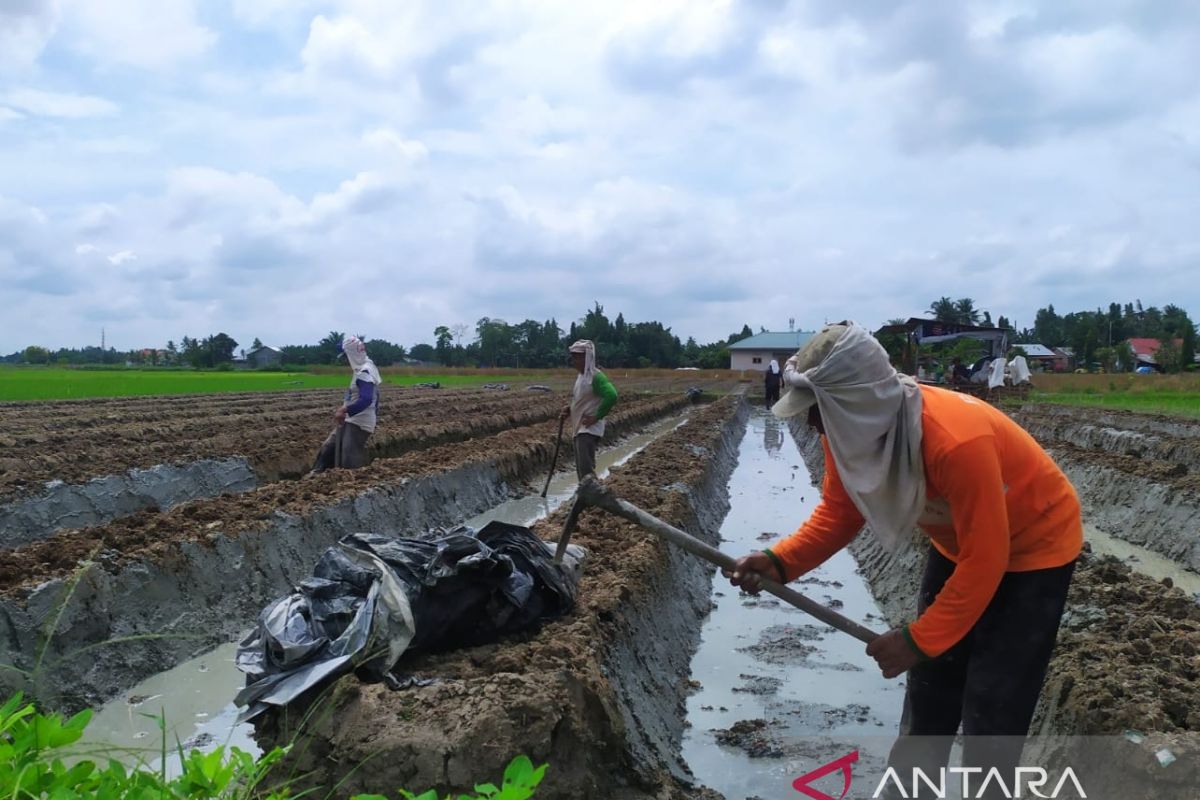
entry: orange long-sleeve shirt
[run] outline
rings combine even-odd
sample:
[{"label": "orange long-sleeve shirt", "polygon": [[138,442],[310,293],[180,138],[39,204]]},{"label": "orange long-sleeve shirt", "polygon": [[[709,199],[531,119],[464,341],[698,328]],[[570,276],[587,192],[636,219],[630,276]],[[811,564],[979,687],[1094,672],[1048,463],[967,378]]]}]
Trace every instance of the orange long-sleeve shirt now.
[{"label": "orange long-sleeve shirt", "polygon": [[[998,409],[969,395],[922,385],[922,448],[927,490],[927,507],[918,523],[937,550],[957,565],[935,600],[908,629],[913,642],[925,654],[934,658],[949,649],[969,632],[991,600],[1004,573],[1059,567],[1076,559],[1082,547],[1082,529],[1079,500],[1068,479],[1030,435]],[[792,535],[771,548],[791,581],[822,563],[854,538],[865,522],[844,489],[827,443],[823,440],[826,468],[821,501],[808,520]]]}]

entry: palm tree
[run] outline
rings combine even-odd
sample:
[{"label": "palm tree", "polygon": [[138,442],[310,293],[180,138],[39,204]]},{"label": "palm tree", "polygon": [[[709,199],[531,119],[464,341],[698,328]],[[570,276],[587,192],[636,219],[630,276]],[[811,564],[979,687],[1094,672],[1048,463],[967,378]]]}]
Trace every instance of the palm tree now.
[{"label": "palm tree", "polygon": [[953,323],[958,321],[958,308],[955,302],[948,297],[943,296],[932,303],[928,311],[937,320],[942,322]]},{"label": "palm tree", "polygon": [[977,325],[981,316],[980,311],[975,308],[972,298],[961,298],[954,303],[957,321],[962,324],[971,325]]}]

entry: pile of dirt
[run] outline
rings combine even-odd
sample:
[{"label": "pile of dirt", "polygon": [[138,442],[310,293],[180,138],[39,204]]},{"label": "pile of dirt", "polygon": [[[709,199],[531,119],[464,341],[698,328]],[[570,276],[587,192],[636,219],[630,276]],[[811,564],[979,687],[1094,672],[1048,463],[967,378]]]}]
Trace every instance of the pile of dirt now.
[{"label": "pile of dirt", "polygon": [[1200,606],[1178,588],[1169,588],[1138,573],[1114,558],[1085,555],[1078,564],[1047,685],[1046,704],[1056,709],[1055,729],[1085,735],[1119,734],[1127,730],[1168,733],[1200,731]]},{"label": "pile of dirt", "polygon": [[[167,511],[144,510],[105,525],[56,533],[48,538],[6,551],[0,562],[0,595],[19,596],[46,580],[72,573],[83,560],[95,560],[111,571],[133,560],[178,557],[179,546],[186,542],[208,543],[214,535],[235,536],[245,531],[265,528],[280,515],[302,517],[310,515],[315,507],[326,506],[373,489],[385,488],[429,474],[444,472],[472,462],[490,462],[506,480],[521,480],[551,459],[558,423],[548,422],[506,430],[489,437],[433,447],[396,458],[378,460],[352,474],[335,470],[298,481],[273,483],[248,493],[196,500]],[[611,436],[618,436],[687,404],[680,396],[648,396],[622,404],[611,414]]]},{"label": "pile of dirt", "polygon": [[[397,671],[438,679],[438,684],[396,692],[347,677],[321,697],[312,697],[260,722],[259,741],[266,746],[295,740],[289,768],[308,773],[315,783],[334,786],[368,756],[375,756],[371,768],[353,773],[337,793],[385,790],[398,785],[438,788],[439,792],[458,792],[494,775],[518,752],[552,765],[538,797],[669,798],[696,797],[678,757],[690,661],[707,607],[712,570],[628,522],[595,510],[584,511],[572,541],[589,550],[575,614],[532,633],[496,644],[442,654],[405,656]],[[694,413],[687,424],[659,440],[611,474],[609,484],[621,497],[712,542],[727,506],[723,497],[742,407],[731,397]],[[534,528],[543,539],[556,539],[566,514],[564,508]],[[306,714],[310,721],[297,732],[292,725]]]}]

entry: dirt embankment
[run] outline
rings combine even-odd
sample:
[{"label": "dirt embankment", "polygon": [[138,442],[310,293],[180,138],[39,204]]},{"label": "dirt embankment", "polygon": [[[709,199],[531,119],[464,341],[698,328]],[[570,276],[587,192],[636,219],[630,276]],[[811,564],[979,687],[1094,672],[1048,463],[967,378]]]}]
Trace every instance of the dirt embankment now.
[{"label": "dirt embankment", "polygon": [[[597,511],[584,512],[572,541],[589,550],[575,613],[534,633],[492,645],[437,655],[418,655],[403,659],[397,671],[438,681],[432,685],[395,691],[347,677],[322,696],[265,719],[259,728],[260,742],[269,745],[298,737],[287,766],[312,775],[315,783],[332,786],[348,775],[338,794],[436,786],[440,792],[458,792],[500,774],[508,760],[520,752],[551,766],[538,798],[681,798],[708,796],[687,786],[688,774],[679,756],[690,662],[708,606],[712,569],[629,523]],[[734,465],[746,407],[730,397],[692,415],[687,424],[654,443],[610,475],[609,484],[620,495],[656,515],[713,543],[727,508],[726,483]],[[566,509],[536,526],[542,539],[557,539]],[[298,734],[291,726],[307,712],[312,717]]]},{"label": "dirt embankment", "polygon": [[[144,512],[102,527],[62,532],[51,538],[9,551],[0,563],[0,662],[27,669],[34,665],[47,619],[57,622],[45,663],[63,662],[41,676],[36,687],[42,700],[68,708],[102,701],[138,680],[242,633],[268,601],[308,575],[319,554],[344,533],[361,530],[410,535],[456,523],[526,490],[518,484],[549,464],[558,423],[548,422],[461,444],[440,446],[394,459],[383,459],[355,472],[337,470],[303,481],[276,484],[248,493],[195,501],[164,513]],[[627,404],[613,412],[610,437],[621,436],[688,403],[684,397],[656,397]],[[114,639],[131,636],[152,638],[101,646]],[[4,672],[0,681],[11,682],[13,674]]]},{"label": "dirt embankment", "polygon": [[1026,405],[1012,416],[1050,451],[1076,487],[1084,507],[1084,520],[1106,533],[1161,553],[1190,569],[1200,572],[1200,420],[1065,406]]},{"label": "dirt embankment", "polygon": [[[0,546],[11,546],[42,538],[58,527],[75,528],[97,525],[141,509],[167,509],[186,501],[229,492],[245,492],[261,484],[302,475],[310,469],[316,450],[331,428],[330,410],[337,404],[321,390],[318,403],[307,392],[268,401],[232,400],[226,404],[214,399],[193,409],[181,408],[153,413],[111,404],[88,418],[78,409],[62,428],[53,416],[0,426],[0,496]],[[412,451],[483,436],[552,419],[562,405],[561,395],[475,391],[426,395],[415,394],[392,399],[370,444],[372,458],[394,457]]]},{"label": "dirt embankment", "polygon": [[[1075,573],[1060,634],[1032,731],[1040,737],[1025,754],[1032,762],[1071,764],[1119,794],[1105,795],[1132,798],[1191,797],[1179,791],[1200,784],[1200,606],[1180,589],[1152,580],[1110,557],[1096,557],[1085,551]],[[909,546],[887,555],[866,529],[850,546],[890,625],[912,621],[927,547],[925,536],[916,531]],[[805,424],[791,426],[814,476],[823,476],[824,466],[818,438]],[[1051,412],[1030,412],[1026,417],[1058,419],[1064,433],[1088,411]],[[1158,418],[1142,420],[1128,414],[1126,429],[1153,428]],[[1166,746],[1175,760],[1164,768],[1156,754]],[[1187,448],[1164,444],[1159,455],[1188,453]],[[1125,738],[1126,731],[1135,731],[1146,737],[1138,743]],[[1086,518],[1095,512],[1088,507],[1088,493],[1081,491]],[[1181,497],[1179,502],[1196,502],[1195,497]],[[1052,449],[1062,464],[1061,449]],[[1096,434],[1101,442],[1111,434]],[[1163,419],[1170,426],[1178,421]]]}]

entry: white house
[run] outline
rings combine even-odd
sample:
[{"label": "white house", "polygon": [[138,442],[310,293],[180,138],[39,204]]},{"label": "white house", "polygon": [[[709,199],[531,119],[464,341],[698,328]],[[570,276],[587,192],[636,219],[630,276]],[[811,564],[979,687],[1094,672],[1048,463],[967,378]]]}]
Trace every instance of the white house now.
[{"label": "white house", "polygon": [[730,370],[752,370],[765,371],[772,359],[777,360],[782,368],[785,361],[794,354],[816,334],[811,331],[791,331],[787,332],[766,332],[755,335],[729,345],[731,357]]}]

